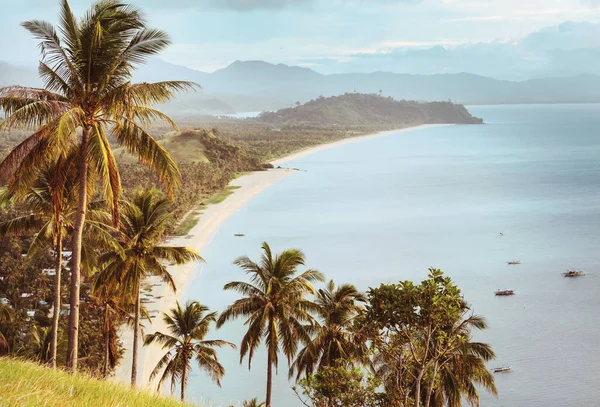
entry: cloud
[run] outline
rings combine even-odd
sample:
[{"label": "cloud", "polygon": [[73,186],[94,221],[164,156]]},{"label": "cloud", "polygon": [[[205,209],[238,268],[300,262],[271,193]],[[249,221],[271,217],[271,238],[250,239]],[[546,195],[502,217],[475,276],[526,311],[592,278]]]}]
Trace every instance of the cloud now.
[{"label": "cloud", "polygon": [[471,16],[465,17],[445,18],[440,20],[443,22],[463,22],[480,21],[484,22],[489,21],[500,21],[505,19],[506,17],[498,15],[495,15],[491,16]]},{"label": "cloud", "polygon": [[313,69],[324,73],[390,71],[388,72],[430,74],[467,72],[501,79],[522,80],[538,77],[565,76],[594,73],[600,75],[600,24],[585,22],[567,22],[554,26],[541,29],[521,38],[506,38],[485,42],[465,42],[450,40],[444,40],[425,42],[383,41],[371,53],[357,53],[344,56],[333,56],[326,58],[305,60],[300,62],[312,64]]}]

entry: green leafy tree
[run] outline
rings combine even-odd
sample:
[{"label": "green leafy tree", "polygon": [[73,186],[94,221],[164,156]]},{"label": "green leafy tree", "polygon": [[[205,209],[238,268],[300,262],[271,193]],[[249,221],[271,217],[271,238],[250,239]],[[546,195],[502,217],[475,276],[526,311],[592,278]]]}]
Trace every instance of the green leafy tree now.
[{"label": "green leafy tree", "polygon": [[81,278],[80,269],[84,225],[92,186],[86,179],[91,171],[99,176],[106,201],[113,213],[114,221],[118,222],[118,202],[121,191],[119,171],[108,138],[108,132],[123,146],[156,171],[169,194],[179,185],[179,170],[167,151],[154,140],[143,127],[158,119],[164,120],[176,129],[175,122],[150,105],[167,101],[176,92],[194,87],[191,83],[178,81],[132,84],[131,79],[134,68],[169,45],[169,38],[164,32],[148,28],[140,12],[131,6],[118,0],[102,0],[95,2],[81,20],[76,19],[67,0],[62,0],[58,29],[48,22],[37,20],[27,21],[22,24],[40,43],[42,58],[38,69],[45,84],[44,89],[13,86],[0,89],[0,107],[7,117],[0,125],[0,129],[9,130],[19,128],[34,130],[33,134],[12,150],[0,165],[0,175],[9,180],[8,186],[12,190],[18,190],[20,184],[29,184],[38,169],[68,153],[73,145],[77,150],[78,164],[78,205],[72,240],[71,310],[69,320],[68,366],[77,371],[78,358],[79,306]]},{"label": "green leafy tree", "polygon": [[171,393],[175,388],[176,382],[179,381],[181,386],[181,401],[184,401],[186,387],[188,379],[188,374],[191,369],[191,361],[194,357],[198,365],[205,372],[220,386],[220,381],[225,373],[225,369],[219,362],[215,348],[226,346],[236,347],[232,343],[221,340],[206,340],[205,338],[209,332],[211,324],[216,323],[217,312],[209,312],[208,308],[196,302],[188,302],[183,309],[177,301],[176,307],[172,308],[168,314],[164,314],[163,318],[170,333],[157,332],[145,336],[144,344],[149,345],[156,342],[161,344],[164,349],[169,350],[161,359],[153,370],[150,377],[151,380],[163,371],[158,386],[159,392],[161,384],[171,377]]},{"label": "green leafy tree", "polygon": [[303,373],[307,376],[312,375],[316,369],[319,370],[326,366],[333,366],[339,361],[348,361],[352,363],[366,360],[367,349],[364,339],[359,336],[354,329],[354,320],[363,313],[363,307],[361,303],[366,303],[366,296],[358,291],[354,285],[346,284],[336,287],[334,282],[330,281],[325,288],[319,289],[315,296],[315,313],[318,320],[309,328],[313,338],[298,354],[296,359],[290,370],[290,377],[296,370],[298,379]]},{"label": "green leafy tree", "polygon": [[[384,284],[369,291],[369,302],[362,327],[368,334],[374,352],[373,364],[376,376],[382,378],[387,396],[391,402],[406,406],[412,404],[416,407],[430,406],[435,395],[438,403],[442,394],[449,400],[456,400],[456,396],[474,396],[469,387],[474,383],[489,384],[489,376],[483,378],[480,371],[474,368],[485,366],[485,361],[494,357],[490,345],[470,342],[471,329],[485,329],[485,323],[479,316],[466,317],[469,309],[457,286],[439,270],[431,268],[427,279],[417,285],[409,281],[392,284]],[[464,370],[450,370],[452,365],[464,367]],[[455,380],[454,387],[450,387],[449,379]],[[494,392],[496,388],[485,385]],[[469,357],[463,353],[467,348]],[[464,365],[468,359],[469,369]]]},{"label": "green leafy tree", "polygon": [[172,216],[171,208],[173,203],[163,196],[161,192],[157,190],[142,191],[138,190],[130,201],[122,201],[121,226],[118,238],[121,250],[115,250],[105,253],[101,258],[102,267],[94,284],[95,289],[113,281],[117,281],[122,289],[123,295],[131,295],[134,300],[135,307],[134,314],[134,330],[131,384],[135,387],[137,376],[138,345],[140,330],[140,313],[141,309],[140,296],[141,283],[149,275],[160,276],[174,292],[176,288],[171,275],[163,263],[172,263],[180,265],[193,261],[202,261],[200,255],[191,248],[167,246],[162,243],[164,236],[165,229]]},{"label": "green leafy tree", "polygon": [[248,368],[259,345],[264,341],[267,349],[267,375],[266,406],[271,407],[272,377],[272,369],[277,366],[280,349],[286,357],[289,364],[296,353],[300,342],[309,343],[310,335],[305,323],[314,320],[310,314],[315,308],[315,304],[307,299],[307,295],[316,293],[311,283],[324,280],[321,273],[312,269],[299,273],[298,268],[306,263],[304,255],[300,250],[289,249],[273,256],[270,246],[266,242],[262,244],[263,256],[258,264],[246,257],[239,258],[234,262],[250,277],[250,282],[230,282],[224,286],[224,290],[234,290],[244,296],[232,304],[220,315],[217,325],[219,327],[230,320],[245,316],[248,329],[242,340],[240,348],[240,363],[248,354]]},{"label": "green leafy tree", "polygon": [[300,380],[298,384],[301,390],[302,396],[296,387],[293,388],[297,396],[303,404],[309,407],[370,407],[385,406],[384,396],[376,391],[381,382],[371,375],[366,375],[360,368],[347,368],[348,363],[334,366],[325,366],[316,373]]}]

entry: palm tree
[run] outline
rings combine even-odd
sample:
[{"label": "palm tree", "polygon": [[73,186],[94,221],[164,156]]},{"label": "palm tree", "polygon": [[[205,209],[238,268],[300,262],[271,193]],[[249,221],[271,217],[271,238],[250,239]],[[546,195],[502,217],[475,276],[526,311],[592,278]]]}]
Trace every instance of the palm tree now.
[{"label": "palm tree", "polygon": [[[77,186],[76,167],[73,153],[65,158],[61,158],[40,171],[31,185],[22,185],[23,189],[18,191],[4,190],[0,195],[0,204],[22,204],[29,213],[0,223],[0,235],[4,236],[8,234],[19,235],[26,232],[36,232],[30,247],[30,252],[50,245],[55,251],[55,270],[53,312],[50,349],[48,362],[52,368],[56,367],[59,321],[61,305],[61,274],[63,259],[63,241],[65,236],[72,232],[77,208],[76,192]],[[108,245],[115,244],[110,234],[111,228],[106,224],[110,222],[110,215],[103,210],[92,207],[89,212],[86,221],[86,226],[88,233],[89,244],[96,247],[98,243]],[[90,258],[94,251],[88,247],[84,252],[83,260],[84,268],[90,269],[94,259]]]},{"label": "palm tree", "polygon": [[272,367],[277,367],[280,348],[290,363],[297,350],[299,341],[308,342],[310,338],[307,328],[304,324],[313,320],[309,312],[315,309],[315,304],[305,297],[309,294],[314,294],[313,281],[323,281],[323,275],[316,270],[310,269],[298,274],[298,268],[306,263],[302,251],[292,249],[284,251],[274,257],[269,246],[266,242],[262,244],[263,256],[258,264],[246,257],[239,258],[234,263],[250,276],[250,282],[230,282],[224,286],[224,290],[235,290],[244,296],[236,301],[225,310],[218,319],[217,326],[221,327],[226,321],[245,316],[248,329],[242,340],[240,348],[240,363],[247,354],[249,370],[253,356],[263,339],[267,348],[267,374],[266,407],[271,407],[272,377]]},{"label": "palm tree", "polygon": [[31,329],[30,333],[30,337],[26,346],[22,350],[24,354],[31,357],[40,363],[47,363],[50,358],[50,351],[52,339],[52,331],[51,327],[41,327],[36,324],[34,324]]},{"label": "palm tree", "polygon": [[257,398],[253,398],[253,399],[246,401],[243,402],[243,407],[265,407],[265,403],[263,402],[258,402],[258,400]]},{"label": "palm tree", "polygon": [[32,129],[34,133],[11,151],[0,165],[0,177],[9,180],[8,186],[13,191],[19,189],[20,184],[28,185],[38,169],[66,154],[71,146],[76,146],[78,159],[78,205],[72,240],[71,312],[69,317],[68,364],[73,371],[77,371],[78,357],[79,298],[81,280],[80,267],[83,233],[89,197],[93,195],[93,185],[86,181],[91,171],[100,177],[105,198],[113,214],[114,222],[118,223],[118,201],[122,190],[118,168],[108,138],[108,132],[123,146],[155,171],[170,196],[180,183],[180,172],[167,151],[143,128],[155,120],[164,120],[176,129],[176,125],[168,116],[149,106],[169,100],[176,92],[194,87],[193,83],[177,81],[131,84],[133,68],[170,45],[170,40],[164,32],[149,28],[138,10],[118,0],[98,0],[79,21],[73,14],[67,0],[60,0],[61,8],[58,29],[48,22],[37,20],[21,23],[40,43],[42,58],[38,71],[45,84],[44,89],[13,86],[0,89],[0,107],[7,117],[0,125],[0,129],[9,130],[15,128]]},{"label": "palm tree", "polygon": [[158,392],[163,382],[171,377],[171,393],[175,388],[175,383],[179,380],[181,387],[181,401],[184,401],[188,375],[191,368],[190,359],[195,358],[199,367],[206,372],[220,386],[220,381],[224,375],[225,370],[218,360],[215,348],[225,346],[236,347],[232,343],[221,340],[204,340],[210,329],[210,325],[216,321],[217,312],[208,313],[209,309],[196,301],[187,303],[183,309],[178,301],[176,307],[172,308],[169,313],[163,315],[163,319],[169,331],[168,334],[157,332],[145,336],[144,345],[149,345],[155,342],[160,343],[163,349],[168,349],[167,353],[163,356],[151,373],[150,380],[153,380],[163,369],[163,373],[158,384]]},{"label": "palm tree", "polygon": [[315,301],[316,306],[315,313],[319,320],[310,328],[313,338],[299,353],[294,363],[290,369],[290,378],[296,370],[298,380],[303,373],[307,376],[313,375],[315,368],[320,370],[324,367],[333,365],[339,361],[352,361],[364,359],[366,352],[366,343],[360,340],[353,331],[353,322],[363,311],[361,304],[367,301],[365,295],[361,293],[352,284],[346,284],[336,287],[334,282],[330,281],[325,288],[317,291]]},{"label": "palm tree", "polygon": [[497,395],[493,374],[486,368],[486,363],[496,357],[489,344],[471,341],[473,329],[481,330],[486,329],[487,325],[483,316],[472,315],[455,324],[452,330],[453,347],[445,359],[439,366],[436,373],[437,387],[432,389],[434,382],[430,382],[429,400],[425,402],[426,406],[439,407],[461,407],[464,399],[473,407],[479,406],[479,395],[477,387],[483,388],[492,394]]},{"label": "palm tree", "polygon": [[173,263],[180,265],[193,261],[203,261],[199,254],[190,248],[180,247],[164,246],[161,242],[164,236],[165,228],[172,217],[172,202],[163,196],[161,192],[157,190],[140,191],[136,192],[130,202],[122,202],[121,227],[118,239],[124,252],[110,251],[102,256],[101,261],[103,267],[94,284],[96,289],[101,285],[110,281],[117,281],[124,290],[125,295],[132,295],[135,304],[134,319],[134,332],[131,382],[134,387],[136,383],[139,334],[140,324],[140,291],[142,281],[149,275],[159,276],[176,292],[176,288],[170,273],[162,262]]},{"label": "palm tree", "polygon": [[103,379],[107,378],[110,370],[116,366],[118,360],[116,343],[118,338],[118,331],[121,321],[133,322],[132,315],[135,305],[135,301],[132,296],[122,290],[117,281],[105,281],[94,286],[93,293],[93,299],[98,305],[102,307],[102,320],[101,329],[103,336]]}]

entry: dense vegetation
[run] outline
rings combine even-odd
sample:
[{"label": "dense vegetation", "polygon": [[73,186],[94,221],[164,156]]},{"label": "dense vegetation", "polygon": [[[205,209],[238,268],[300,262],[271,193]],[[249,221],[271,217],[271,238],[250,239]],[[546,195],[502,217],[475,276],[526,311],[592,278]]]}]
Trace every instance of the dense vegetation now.
[{"label": "dense vegetation", "polygon": [[398,101],[390,97],[384,97],[374,94],[345,93],[347,94],[327,98],[321,97],[298,106],[273,112],[263,112],[259,119],[264,122],[273,123],[326,125],[370,125],[374,123],[381,125],[396,125],[411,126],[423,124],[443,123],[476,124],[482,123],[481,119],[473,117],[464,106],[454,104],[450,102],[436,102],[428,103],[402,100]]},{"label": "dense vegetation", "polygon": [[[224,200],[226,193],[207,198],[227,185],[239,173],[264,169],[266,160],[309,146],[375,130],[435,122],[477,122],[461,106],[393,101],[373,95],[347,95],[317,101],[252,120],[222,122],[220,129],[179,131],[172,119],[150,106],[170,99],[176,92],[195,85],[186,82],[130,83],[132,68],[170,43],[165,33],[147,28],[138,10],[112,0],[97,2],[81,21],[75,18],[66,0],[62,0],[59,33],[48,23],[33,21],[23,24],[44,45],[40,73],[48,88],[1,87],[0,106],[6,116],[0,128],[10,132],[2,162],[0,174],[7,185],[0,195],[0,354],[28,358],[55,369],[65,367],[74,373],[84,370],[98,377],[108,377],[122,356],[118,329],[127,322],[134,328],[131,386],[136,385],[139,342],[161,344],[166,352],[152,374],[171,384],[172,391],[178,383],[183,401],[190,370],[197,365],[218,383],[226,373],[218,358],[218,347],[235,345],[226,341],[205,339],[211,329],[239,317],[248,318],[248,331],[240,345],[240,357],[251,359],[266,344],[268,367],[265,406],[271,406],[273,368],[277,369],[281,355],[288,361],[290,377],[295,375],[305,397],[315,406],[353,405],[352,397],[372,400],[373,404],[423,407],[458,406],[463,396],[474,405],[478,400],[475,384],[495,393],[494,382],[484,364],[494,356],[488,345],[471,342],[472,330],[486,328],[483,319],[472,315],[458,288],[438,270],[431,270],[428,279],[418,285],[406,281],[360,293],[353,285],[330,283],[316,290],[325,277],[315,269],[300,271],[306,261],[300,250],[288,250],[276,255],[265,242],[259,263],[244,257],[235,262],[251,279],[229,283],[223,289],[237,291],[242,297],[219,314],[196,302],[176,307],[163,316],[169,332],[154,332],[143,337],[140,328],[146,314],[140,294],[152,292],[146,278],[156,276],[174,291],[176,287],[168,267],[203,260],[190,248],[165,244],[165,240],[185,214],[201,202]],[[120,389],[100,389],[77,383],[87,394],[61,397],[71,383],[56,376],[61,382],[50,388],[55,395],[48,403],[91,403],[90,398],[120,397]],[[331,387],[344,376],[352,388],[336,397]],[[26,388],[22,380],[6,390],[7,394],[19,394]],[[148,127],[160,118],[166,127]],[[34,393],[31,403],[40,402]]]}]

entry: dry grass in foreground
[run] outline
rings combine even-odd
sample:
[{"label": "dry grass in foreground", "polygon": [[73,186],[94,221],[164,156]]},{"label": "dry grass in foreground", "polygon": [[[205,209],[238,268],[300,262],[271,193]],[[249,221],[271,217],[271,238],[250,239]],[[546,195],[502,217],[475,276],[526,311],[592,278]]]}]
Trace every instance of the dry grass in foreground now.
[{"label": "dry grass in foreground", "polygon": [[155,396],[147,392],[132,390],[127,386],[108,381],[102,381],[82,375],[72,375],[60,370],[54,371],[36,364],[3,358],[0,358],[0,407],[40,407],[44,406],[53,407],[177,407],[191,406],[169,398]]}]

